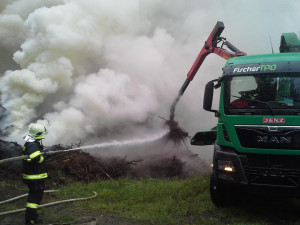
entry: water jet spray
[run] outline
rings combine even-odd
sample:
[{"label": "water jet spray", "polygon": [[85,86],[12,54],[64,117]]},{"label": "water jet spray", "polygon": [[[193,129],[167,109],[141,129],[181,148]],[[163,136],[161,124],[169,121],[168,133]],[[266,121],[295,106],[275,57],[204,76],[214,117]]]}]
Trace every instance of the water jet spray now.
[{"label": "water jet spray", "polygon": [[[162,130],[162,131],[156,134],[148,136],[149,137],[143,138],[137,138],[128,140],[120,141],[115,140],[113,141],[96,144],[83,146],[77,147],[64,150],[51,151],[47,151],[47,147],[45,150],[42,154],[45,155],[51,155],[59,153],[63,153],[75,151],[79,151],[87,149],[101,148],[114,147],[121,147],[131,145],[137,145],[146,143],[151,142],[153,142],[162,138],[168,134],[168,130]],[[0,160],[0,164],[13,161],[25,159],[29,158],[29,156],[27,155],[22,155],[24,156],[13,157],[5,159]]]}]

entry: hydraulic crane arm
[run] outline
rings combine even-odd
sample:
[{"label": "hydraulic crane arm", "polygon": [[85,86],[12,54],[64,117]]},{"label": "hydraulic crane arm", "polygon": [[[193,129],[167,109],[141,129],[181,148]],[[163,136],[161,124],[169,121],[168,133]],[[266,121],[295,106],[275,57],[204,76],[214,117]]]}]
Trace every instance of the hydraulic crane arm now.
[{"label": "hydraulic crane arm", "polygon": [[[244,55],[246,55],[245,53],[240,51],[233,45],[224,38],[220,36],[223,31],[225,27],[223,22],[219,21],[218,21],[209,36],[201,50],[192,66],[187,75],[187,77],[179,92],[179,93],[173,104],[171,105],[170,114],[170,120],[174,120],[174,117],[175,107],[180,98],[181,97],[191,81],[192,81],[198,70],[207,56],[211,53],[214,53],[227,60],[228,59],[232,57]],[[232,53],[224,49],[223,48],[224,44]],[[221,44],[220,48],[216,45]]]},{"label": "hydraulic crane arm", "polygon": [[[224,29],[225,28],[223,22],[218,21],[213,30],[206,41],[194,63],[191,68],[187,75],[187,79],[190,81],[193,80],[194,77],[198,70],[202,64],[207,55],[208,55],[213,52],[217,42],[219,36],[220,36]],[[226,51],[225,53],[224,56],[230,58]],[[222,53],[221,51],[218,53]]]},{"label": "hydraulic crane arm", "polygon": [[[238,50],[237,48],[224,38],[220,37],[220,36],[223,31],[225,27],[223,22],[219,21],[218,21],[215,26],[213,30],[206,41],[195,61],[188,73],[187,76],[185,83],[190,83],[188,82],[192,81],[198,70],[207,56],[211,53],[214,53],[227,60],[235,56],[246,55],[245,53]],[[222,48],[225,44],[230,50],[234,52],[235,53],[231,53]],[[181,90],[183,94],[188,84],[182,86]],[[223,42],[220,48],[216,45],[223,41]]]}]

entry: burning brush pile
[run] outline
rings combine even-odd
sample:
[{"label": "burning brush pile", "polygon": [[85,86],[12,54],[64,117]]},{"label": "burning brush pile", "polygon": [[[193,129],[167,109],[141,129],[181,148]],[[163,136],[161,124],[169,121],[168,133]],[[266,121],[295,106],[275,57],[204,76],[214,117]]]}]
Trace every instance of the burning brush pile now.
[{"label": "burning brush pile", "polygon": [[[51,156],[47,160],[47,165],[48,171],[50,175],[54,182],[61,183],[73,181],[82,181],[87,182],[108,179],[113,180],[121,177],[128,176],[132,176],[134,172],[132,165],[136,165],[136,161],[127,161],[126,158],[113,158],[105,160],[98,158],[96,158],[87,153],[83,152],[72,152],[70,153],[64,153],[58,154]],[[64,176],[61,176],[63,172]]]},{"label": "burning brush pile", "polygon": [[[78,151],[72,152],[64,152],[51,155],[46,157],[47,163],[47,168],[51,183],[62,184],[77,181],[88,182],[108,179],[113,180],[127,176],[136,178],[145,176],[158,177],[168,177],[181,176],[183,173],[183,169],[184,163],[176,157],[172,156],[162,159],[156,160],[152,160],[151,163],[145,163],[144,160],[129,160],[125,157],[121,158],[114,157],[110,158],[105,158],[95,157],[86,152]],[[19,161],[9,162],[0,165],[0,180],[5,180],[9,179],[20,180],[22,172],[22,162],[20,159]],[[0,156],[0,160],[2,159],[21,155],[21,146],[16,143],[1,141]],[[61,145],[56,145],[52,146],[45,151],[57,151],[64,150],[76,147],[80,147],[79,144],[67,146]],[[138,168],[138,163],[143,163],[144,166]],[[139,168],[143,168],[144,174]],[[147,169],[145,169],[145,164],[147,164]]]},{"label": "burning brush pile", "polygon": [[[2,164],[0,166],[0,181],[6,180],[7,178],[12,179],[20,179],[22,170],[21,172],[22,162],[20,161],[13,161],[13,162]],[[19,156],[21,155],[22,147],[16,143],[14,142],[10,142],[4,141],[0,139],[0,159],[2,159]]]},{"label": "burning brush pile", "polygon": [[[185,176],[184,167],[184,163],[177,156],[170,154],[164,156],[160,155],[154,156],[151,159],[127,160],[127,157],[119,158],[115,157],[107,158],[96,157],[82,151],[63,152],[63,150],[67,150],[76,148],[80,149],[81,143],[68,145],[54,145],[48,148],[44,151],[62,151],[62,152],[48,156],[46,156],[48,172],[51,182],[61,184],[76,181],[81,181],[86,182],[109,179],[112,180],[127,176],[134,177],[144,177],[144,176],[160,178],[175,177]],[[174,120],[174,108],[169,121],[161,117],[165,121],[165,125],[169,127],[169,131],[165,138],[166,142],[171,142],[178,147],[182,144],[186,145],[186,141],[189,137],[187,132],[179,126],[178,122]],[[22,171],[22,160],[1,164],[0,165],[0,180],[11,179],[20,179]],[[8,158],[21,155],[21,151],[22,147],[16,143],[6,142],[0,140],[0,159]],[[200,163],[204,165],[206,163],[202,162]]]}]

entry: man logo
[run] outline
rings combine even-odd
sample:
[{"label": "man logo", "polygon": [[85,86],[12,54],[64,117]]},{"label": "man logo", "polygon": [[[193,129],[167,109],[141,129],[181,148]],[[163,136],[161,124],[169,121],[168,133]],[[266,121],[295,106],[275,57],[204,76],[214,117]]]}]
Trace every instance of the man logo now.
[{"label": "man logo", "polygon": [[257,136],[257,143],[266,143],[283,144],[291,144],[292,140],[292,138],[290,137],[274,136]]}]

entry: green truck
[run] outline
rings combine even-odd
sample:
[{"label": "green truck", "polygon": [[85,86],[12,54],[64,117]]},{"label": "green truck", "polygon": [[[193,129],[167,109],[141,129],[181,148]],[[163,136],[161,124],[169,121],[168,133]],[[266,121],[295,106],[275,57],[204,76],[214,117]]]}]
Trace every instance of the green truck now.
[{"label": "green truck", "polygon": [[[208,111],[214,112],[218,120],[217,126],[209,131],[197,133],[191,140],[191,145],[214,145],[214,149],[210,187],[211,201],[217,205],[225,204],[228,197],[237,190],[248,191],[265,191],[296,196],[300,195],[300,60],[300,41],[296,33],[285,33],[281,35],[280,53],[273,54],[251,55],[242,54],[233,46],[229,42],[229,46],[236,54],[228,59],[223,70],[222,76],[207,83],[204,95],[203,108]],[[214,89],[220,89],[219,104],[219,109],[212,109]],[[216,30],[224,25],[219,21]]]}]

